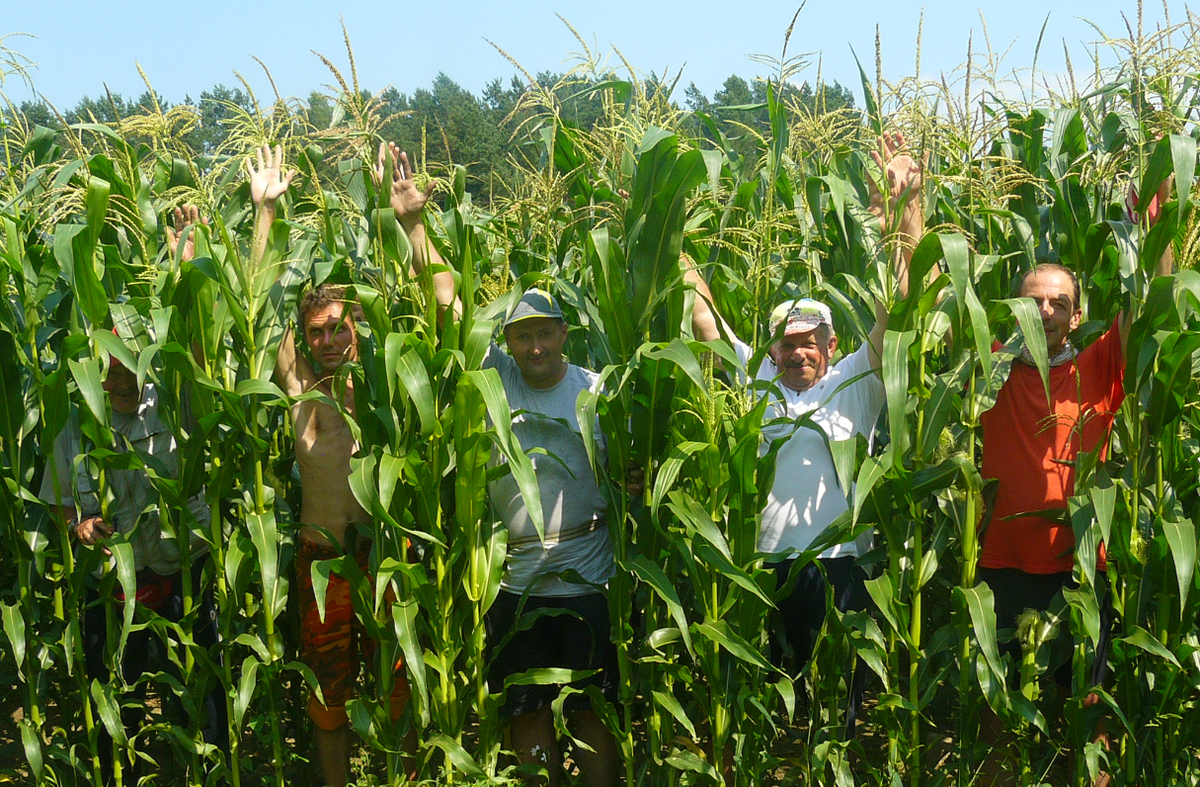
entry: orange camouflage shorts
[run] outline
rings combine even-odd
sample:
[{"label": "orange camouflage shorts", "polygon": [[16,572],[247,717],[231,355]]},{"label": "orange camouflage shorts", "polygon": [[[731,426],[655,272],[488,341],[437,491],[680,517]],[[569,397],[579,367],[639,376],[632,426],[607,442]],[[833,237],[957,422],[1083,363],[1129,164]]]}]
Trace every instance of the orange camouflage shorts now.
[{"label": "orange camouflage shorts", "polygon": [[[308,704],[308,714],[320,729],[336,730],[348,723],[345,702],[355,694],[355,686],[362,661],[372,662],[377,647],[353,612],[349,582],[335,573],[330,573],[325,600],[325,618],[321,619],[314,592],[311,567],[314,562],[339,557],[337,548],[301,538],[297,540],[296,570],[300,607],[300,658],[314,673],[325,701],[322,705],[314,692]],[[394,719],[400,716],[410,695],[410,689],[401,660],[395,666],[391,696],[391,714]],[[372,541],[359,538],[354,556],[359,567],[369,578],[369,560]]]}]

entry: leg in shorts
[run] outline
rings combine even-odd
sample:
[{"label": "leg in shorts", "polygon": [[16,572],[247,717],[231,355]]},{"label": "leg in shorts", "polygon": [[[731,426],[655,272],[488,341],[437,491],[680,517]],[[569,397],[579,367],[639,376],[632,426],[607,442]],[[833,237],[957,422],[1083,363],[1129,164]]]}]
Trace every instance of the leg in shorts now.
[{"label": "leg in shorts", "polygon": [[[300,609],[300,659],[314,672],[325,700],[323,705],[313,693],[308,706],[308,713],[320,729],[336,730],[348,723],[345,702],[356,693],[354,688],[362,660],[372,660],[376,647],[354,615],[349,582],[336,574],[330,575],[325,597],[325,620],[321,620],[312,584],[311,566],[316,561],[337,558],[338,549],[301,538],[297,543],[296,567]],[[410,695],[410,687],[403,673],[403,665],[398,662],[391,695],[392,718],[399,718]],[[359,567],[368,577],[371,540],[358,540],[354,556]]]},{"label": "leg in shorts", "polygon": [[[1077,586],[1070,571],[1050,574],[1032,574],[1013,568],[992,569],[980,567],[977,571],[978,581],[987,583],[993,592],[997,631],[1016,628],[1018,618],[1028,609],[1047,611],[1064,589],[1073,589]],[[1093,685],[1103,683],[1106,671],[1108,647],[1111,635],[1112,609],[1102,574],[1097,577],[1096,587],[1103,588],[1100,603],[1100,636],[1091,673]],[[1055,671],[1055,681],[1061,687],[1070,688],[1072,681],[1072,668],[1069,660]],[[1000,645],[1001,653],[1010,653],[1015,663],[1020,663],[1022,656],[1021,644],[1015,638]]]},{"label": "leg in shorts", "polygon": [[[506,679],[532,669],[547,668],[564,668],[574,670],[600,670],[596,674],[569,684],[578,690],[595,685],[610,702],[616,699],[616,649],[611,640],[608,603],[602,594],[565,597],[527,597],[521,613],[526,617],[539,610],[566,610],[568,614],[542,615],[526,630],[518,631],[506,642],[501,642],[517,625],[521,595],[501,591],[487,614],[486,621],[490,660],[488,679],[489,689],[495,693],[503,691]],[[501,713],[507,718],[531,713],[554,702],[561,688],[555,684],[542,685],[509,685]],[[564,709],[569,712],[591,709],[590,699],[584,694],[572,694],[564,701]]]},{"label": "leg in shorts", "polygon": [[[854,563],[855,557],[819,559],[812,562],[794,570],[794,560],[768,565],[776,571],[777,587],[783,587],[793,572],[797,574],[796,584],[788,596],[776,602],[786,644],[791,647],[797,669],[806,664],[812,657],[816,635],[823,625],[826,612],[826,583],[833,585],[834,606],[841,612],[866,610],[868,597],[865,587],[866,572]],[[776,636],[772,636],[772,661],[777,666],[781,666],[784,653],[783,645]]]},{"label": "leg in shorts", "polygon": [[[775,626],[771,632],[771,662],[778,667],[782,666],[787,646],[791,647],[797,672],[811,661],[815,647],[815,638],[823,626],[826,614],[826,586],[832,585],[834,606],[840,612],[867,610],[869,596],[865,588],[866,571],[855,563],[856,557],[820,558],[796,569],[794,560],[768,565],[776,571],[777,587],[783,587],[794,570],[797,575],[795,586],[785,598],[776,600],[784,642],[780,642]],[[847,701],[845,733],[847,739],[855,737],[857,716],[861,707],[867,674],[865,662],[856,657],[851,669],[850,691]]]}]

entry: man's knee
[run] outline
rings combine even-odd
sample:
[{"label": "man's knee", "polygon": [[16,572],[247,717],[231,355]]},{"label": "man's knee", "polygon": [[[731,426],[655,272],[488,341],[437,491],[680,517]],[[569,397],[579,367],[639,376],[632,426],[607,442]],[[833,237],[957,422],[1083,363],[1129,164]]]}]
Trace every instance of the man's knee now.
[{"label": "man's knee", "polygon": [[346,726],[350,722],[344,705],[332,707],[325,706],[314,693],[310,698],[307,709],[307,713],[319,729],[327,731],[335,731]]},{"label": "man's knee", "polygon": [[409,682],[403,674],[399,674],[394,677],[394,681],[390,698],[390,707],[391,717],[393,721],[398,720],[403,713],[411,697],[411,688]]}]

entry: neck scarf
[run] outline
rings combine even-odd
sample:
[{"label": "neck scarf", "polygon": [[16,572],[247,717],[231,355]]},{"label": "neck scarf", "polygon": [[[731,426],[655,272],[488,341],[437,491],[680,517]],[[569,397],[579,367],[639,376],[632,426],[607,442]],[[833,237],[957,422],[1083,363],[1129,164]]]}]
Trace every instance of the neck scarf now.
[{"label": "neck scarf", "polygon": [[[1053,368],[1059,366],[1074,360],[1077,355],[1077,351],[1068,338],[1058,352],[1048,358],[1048,367]],[[1028,347],[1023,345],[1019,357],[1021,361],[1031,366],[1037,366]]]}]

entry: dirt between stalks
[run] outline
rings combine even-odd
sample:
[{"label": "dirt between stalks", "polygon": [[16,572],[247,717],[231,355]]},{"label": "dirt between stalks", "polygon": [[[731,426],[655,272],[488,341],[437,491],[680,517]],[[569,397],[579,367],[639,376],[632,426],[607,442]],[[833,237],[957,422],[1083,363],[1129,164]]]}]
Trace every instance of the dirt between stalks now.
[{"label": "dirt between stalks", "polygon": [[[322,782],[312,761],[311,726],[303,711],[304,687],[288,683],[280,693],[293,696],[282,704],[295,713],[283,712],[279,720],[283,741],[285,782],[292,787],[320,787]],[[805,783],[804,759],[810,756],[808,741],[809,727],[798,710],[794,725],[783,727],[767,754],[775,764],[764,774],[763,787],[789,787]],[[34,785],[25,760],[18,726],[24,714],[20,692],[0,699],[0,762],[0,785]],[[878,702],[868,693],[855,735],[863,756],[852,755],[850,763],[857,784],[881,783],[887,766],[889,743],[885,730],[871,722]],[[241,742],[242,763],[254,766],[243,770],[242,785],[250,787],[275,783],[269,718],[251,718]],[[922,759],[930,776],[929,784],[950,783],[957,758],[952,730],[933,726],[926,729]],[[184,784],[186,768],[176,761],[172,748],[160,735],[151,736],[140,748],[159,765],[156,772],[146,763],[141,775],[163,785]],[[372,786],[386,783],[385,759],[360,744],[353,751],[352,766],[356,785]],[[47,729],[65,729],[71,724],[71,715],[50,697],[46,702]],[[1042,778],[1048,784],[1066,784],[1070,777],[1065,757],[1056,757]],[[146,699],[147,717],[150,722],[162,721],[161,703],[150,686]],[[472,717],[462,739],[466,750],[474,751],[478,726]],[[567,786],[580,784],[568,748],[565,764]],[[70,739],[81,742],[84,730],[76,726],[69,730]],[[935,716],[949,720],[948,708],[936,708]],[[645,739],[640,727],[634,730],[638,739]]]}]

